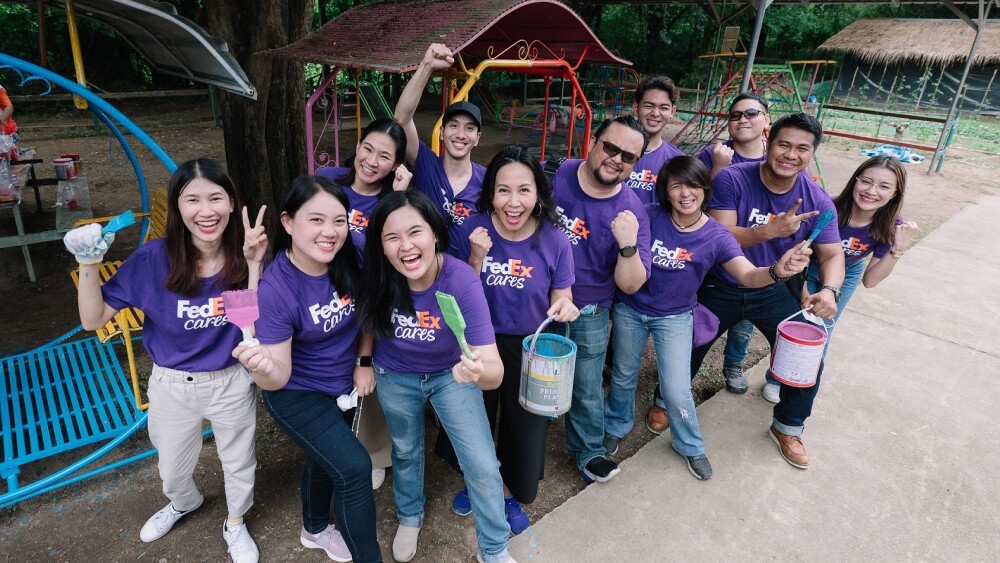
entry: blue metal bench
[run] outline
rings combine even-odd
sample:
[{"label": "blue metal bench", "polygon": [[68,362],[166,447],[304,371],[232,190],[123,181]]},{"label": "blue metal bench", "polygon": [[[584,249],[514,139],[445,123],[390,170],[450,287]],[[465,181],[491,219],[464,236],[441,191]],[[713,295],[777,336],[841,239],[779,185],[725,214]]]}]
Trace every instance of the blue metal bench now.
[{"label": "blue metal bench", "polygon": [[[6,491],[0,493],[0,508],[2,508],[156,454],[153,449],[82,472],[114,449],[146,425],[147,415],[136,404],[128,377],[124,374],[112,344],[93,336],[80,339],[71,339],[82,330],[78,327],[53,341],[31,351],[0,359],[0,443],[2,447],[0,475],[6,482]],[[23,466],[48,457],[95,444],[102,444],[96,450],[48,475],[22,487],[18,477]]]}]

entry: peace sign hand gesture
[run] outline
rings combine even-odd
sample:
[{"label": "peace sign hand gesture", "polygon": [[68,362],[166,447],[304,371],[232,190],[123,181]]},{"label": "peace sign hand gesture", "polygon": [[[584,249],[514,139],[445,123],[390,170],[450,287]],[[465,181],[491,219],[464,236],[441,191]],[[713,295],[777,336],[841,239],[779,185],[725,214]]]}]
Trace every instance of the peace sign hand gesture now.
[{"label": "peace sign hand gesture", "polygon": [[770,220],[767,225],[773,238],[786,237],[794,236],[797,232],[802,222],[812,218],[819,214],[818,210],[808,212],[800,214],[796,214],[797,210],[803,202],[802,198],[798,198],[787,211],[779,213]]},{"label": "peace sign hand gesture", "polygon": [[267,250],[268,242],[264,224],[264,217],[267,206],[261,206],[255,222],[256,226],[250,223],[248,214],[248,210],[245,205],[242,209],[242,216],[245,232],[243,251],[245,258],[249,264],[255,264],[260,265],[263,261]]}]

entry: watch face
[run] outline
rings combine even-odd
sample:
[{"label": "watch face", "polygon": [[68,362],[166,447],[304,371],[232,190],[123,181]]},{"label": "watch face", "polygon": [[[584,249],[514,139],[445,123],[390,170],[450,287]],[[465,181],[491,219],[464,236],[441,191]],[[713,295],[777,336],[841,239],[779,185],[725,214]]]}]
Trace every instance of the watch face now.
[{"label": "watch face", "polygon": [[635,255],[637,251],[637,247],[633,245],[634,246],[628,246],[624,247],[619,250],[619,254],[623,257],[627,258]]}]

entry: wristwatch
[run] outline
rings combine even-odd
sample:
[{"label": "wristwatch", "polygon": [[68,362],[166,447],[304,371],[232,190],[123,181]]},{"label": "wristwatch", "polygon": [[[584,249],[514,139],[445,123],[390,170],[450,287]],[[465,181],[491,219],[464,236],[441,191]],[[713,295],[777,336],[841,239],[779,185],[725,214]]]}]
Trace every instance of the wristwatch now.
[{"label": "wristwatch", "polygon": [[372,356],[360,356],[356,358],[355,365],[361,367],[373,367],[373,361]]},{"label": "wristwatch", "polygon": [[628,258],[634,256],[637,252],[637,245],[628,245],[630,246],[621,247],[619,250],[619,254],[621,257]]},{"label": "wristwatch", "polygon": [[828,285],[824,285],[821,289],[830,290],[834,295],[835,303],[839,303],[840,295],[841,297],[841,292],[840,288]]}]

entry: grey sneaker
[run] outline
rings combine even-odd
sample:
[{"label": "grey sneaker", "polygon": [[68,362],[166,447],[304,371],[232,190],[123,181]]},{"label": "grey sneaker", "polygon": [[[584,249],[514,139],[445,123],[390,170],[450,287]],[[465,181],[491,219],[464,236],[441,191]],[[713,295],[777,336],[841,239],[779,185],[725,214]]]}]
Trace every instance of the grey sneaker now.
[{"label": "grey sneaker", "polygon": [[178,520],[194,511],[201,506],[205,497],[201,495],[197,504],[189,510],[181,512],[176,510],[171,503],[166,506],[153,515],[142,527],[140,533],[140,539],[145,542],[151,542],[160,538],[171,530]]},{"label": "grey sneaker", "polygon": [[748,384],[741,365],[725,365],[723,369],[723,374],[726,380],[726,387],[729,392],[736,394],[742,394],[747,392],[748,388]]},{"label": "grey sneaker", "polygon": [[615,455],[618,452],[621,440],[621,438],[617,438],[609,434],[605,434],[603,445],[606,450],[606,455],[611,456]]},{"label": "grey sneaker", "polygon": [[316,534],[311,534],[304,528],[301,529],[300,536],[300,543],[307,548],[324,550],[328,557],[334,561],[344,563],[348,562],[352,560],[352,556],[340,532],[336,529],[334,525],[328,525],[327,528]]},{"label": "grey sneaker", "polygon": [[688,469],[693,476],[700,480],[707,480],[711,478],[713,473],[712,468],[706,456],[703,453],[702,455],[692,456],[684,456],[686,460]]}]

